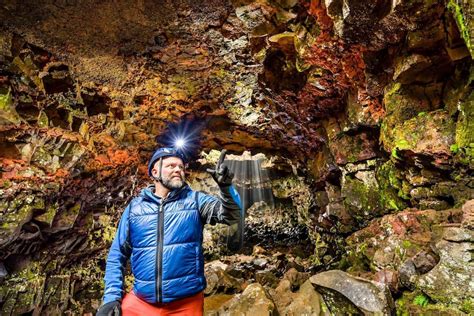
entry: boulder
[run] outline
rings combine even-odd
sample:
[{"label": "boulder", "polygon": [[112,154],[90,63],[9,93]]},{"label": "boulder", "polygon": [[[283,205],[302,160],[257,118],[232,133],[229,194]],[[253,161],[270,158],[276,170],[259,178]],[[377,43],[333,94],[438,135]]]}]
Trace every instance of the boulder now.
[{"label": "boulder", "polygon": [[[415,256],[420,254],[420,252],[431,253],[431,243],[439,239],[440,229],[440,225],[460,223],[462,215],[462,209],[453,209],[441,211],[408,209],[396,214],[385,215],[384,217],[373,220],[367,227],[353,234],[346,239],[348,247],[349,260],[352,264],[352,271],[360,270],[367,271],[370,267],[374,270],[392,269],[397,272],[406,263],[409,258],[412,262]],[[412,263],[415,273],[417,273],[414,261]],[[420,269],[423,270],[421,267],[424,263],[419,262]],[[403,279],[403,275],[400,275],[400,279]],[[412,271],[413,269],[409,269],[406,271]],[[433,260],[430,260],[432,266]]]},{"label": "boulder", "polygon": [[280,282],[277,288],[270,291],[271,296],[276,305],[278,311],[280,315],[327,315],[328,310],[320,294],[316,292],[311,283],[308,279],[300,286],[296,292],[292,286],[291,281],[284,277]]},{"label": "boulder", "polygon": [[280,311],[280,315],[290,316],[307,315],[330,315],[329,310],[325,304],[321,295],[317,292],[315,290],[313,286],[309,280],[307,280],[294,295],[290,304],[284,309]]},{"label": "boulder", "polygon": [[229,294],[232,293],[237,293],[242,291],[242,281],[238,279],[233,277],[226,272],[227,265],[217,260],[210,262],[205,265],[205,274],[207,282],[207,286],[204,292],[206,295],[215,294],[216,292]]},{"label": "boulder", "polygon": [[218,311],[218,315],[247,315],[264,316],[273,315],[275,311],[275,304],[268,298],[263,286],[257,283],[249,284],[242,294],[237,295],[229,301],[224,304]]},{"label": "boulder", "polygon": [[414,155],[426,161],[424,164],[430,163],[438,167],[443,164],[447,164],[452,154],[451,147],[454,143],[455,129],[455,125],[447,111],[443,110],[428,112],[421,112],[416,116],[404,122],[398,126],[394,126],[391,132],[393,138],[391,141],[387,138],[383,138],[384,146],[396,158],[409,157]]},{"label": "boulder", "polygon": [[414,284],[435,301],[459,309],[467,313],[474,312],[474,263],[472,260],[472,254],[474,250],[474,230],[466,228],[453,226],[444,228],[442,240],[436,243],[436,249],[439,253],[440,259],[438,264],[427,273],[414,278]]},{"label": "boulder", "polygon": [[388,288],[381,284],[377,283],[361,278],[355,277],[345,272],[338,270],[331,270],[314,275],[310,279],[310,281],[317,291],[321,293],[332,314],[350,313],[370,315],[391,315],[394,308],[394,303],[392,297]]}]

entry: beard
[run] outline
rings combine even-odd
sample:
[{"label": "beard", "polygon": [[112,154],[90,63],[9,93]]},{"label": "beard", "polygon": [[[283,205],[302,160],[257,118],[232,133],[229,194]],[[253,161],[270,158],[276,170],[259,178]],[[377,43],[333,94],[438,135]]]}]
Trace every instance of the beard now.
[{"label": "beard", "polygon": [[184,184],[184,179],[180,177],[179,178],[173,177],[171,178],[163,179],[162,182],[163,186],[170,190],[173,190],[181,188]]}]

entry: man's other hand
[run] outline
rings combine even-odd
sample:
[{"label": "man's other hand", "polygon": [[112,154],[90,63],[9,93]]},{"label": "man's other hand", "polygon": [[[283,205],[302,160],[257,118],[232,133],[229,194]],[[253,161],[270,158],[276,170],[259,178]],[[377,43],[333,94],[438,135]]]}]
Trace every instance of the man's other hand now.
[{"label": "man's other hand", "polygon": [[120,316],[122,315],[121,308],[121,303],[118,301],[112,301],[101,306],[98,311],[96,315],[97,316]]},{"label": "man's other hand", "polygon": [[208,171],[212,176],[219,186],[224,187],[229,186],[232,184],[232,180],[234,176],[234,175],[229,169],[226,165],[223,164],[226,154],[226,149],[222,150],[221,154],[217,163],[215,169],[207,169],[207,173]]}]

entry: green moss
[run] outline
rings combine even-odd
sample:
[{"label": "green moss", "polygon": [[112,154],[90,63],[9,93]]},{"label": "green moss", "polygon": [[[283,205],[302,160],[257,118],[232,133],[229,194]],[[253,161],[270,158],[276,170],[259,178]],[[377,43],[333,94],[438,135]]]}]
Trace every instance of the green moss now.
[{"label": "green moss", "polygon": [[467,47],[470,52],[472,57],[474,58],[474,55],[471,41],[470,36],[470,27],[467,23],[464,18],[463,11],[462,7],[454,0],[449,0],[448,5],[447,3],[448,10],[450,10],[455,20],[461,35]]},{"label": "green moss", "polygon": [[458,120],[456,124],[456,134],[455,138],[456,144],[460,147],[467,147],[471,146],[474,142],[474,92],[472,92],[467,99],[459,104],[459,113]]},{"label": "green moss", "polygon": [[403,245],[401,246],[405,249],[408,249],[412,247],[412,243],[408,240],[403,240],[401,245]]},{"label": "green moss", "polygon": [[398,160],[400,160],[401,159],[399,155],[398,154],[398,150],[395,146],[393,149],[392,147],[391,156],[394,158]]},{"label": "green moss", "polygon": [[0,110],[5,111],[9,110],[13,102],[12,103],[11,91],[9,88],[8,91],[6,94],[0,94]]},{"label": "green moss", "polygon": [[400,198],[399,193],[402,189],[402,184],[400,170],[399,172],[392,161],[388,161],[376,169],[376,178],[380,188],[379,193],[382,207],[386,210],[393,210],[398,211],[406,208],[406,203]]},{"label": "green moss", "polygon": [[430,298],[423,294],[419,294],[421,295],[417,295],[414,299],[413,302],[416,306],[417,305],[424,307],[427,306],[430,300],[428,299]]},{"label": "green moss", "polygon": [[464,312],[471,315],[473,312],[474,314],[474,299],[470,298],[472,299],[467,299],[462,302],[460,309]]},{"label": "green moss", "polygon": [[459,152],[459,146],[456,144],[454,144],[450,146],[450,151],[455,154]]},{"label": "green moss", "polygon": [[388,97],[394,96],[393,95],[398,93],[402,86],[400,82],[399,84],[398,81],[396,84],[395,82],[385,94],[386,99]]}]

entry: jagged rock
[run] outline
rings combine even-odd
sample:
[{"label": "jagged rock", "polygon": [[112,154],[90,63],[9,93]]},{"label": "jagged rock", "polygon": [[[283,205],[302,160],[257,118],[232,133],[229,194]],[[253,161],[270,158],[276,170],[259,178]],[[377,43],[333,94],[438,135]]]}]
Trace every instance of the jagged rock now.
[{"label": "jagged rock", "polygon": [[[406,210],[396,214],[386,215],[381,218],[373,220],[367,227],[351,235],[347,240],[350,257],[350,261],[355,269],[360,269],[365,270],[369,264],[377,269],[391,269],[398,271],[402,265],[407,260],[413,257],[423,250],[430,254],[431,250],[430,245],[439,235],[439,225],[454,223],[459,223],[463,212],[459,209],[452,209],[443,211],[427,210],[422,211],[416,210]],[[414,270],[416,275],[416,269],[413,264]],[[403,279],[402,274],[399,279]]]},{"label": "jagged rock", "polygon": [[296,268],[292,268],[285,272],[283,276],[282,280],[288,280],[290,283],[292,289],[298,289],[302,284],[306,282],[306,281],[310,276],[310,274],[306,272],[300,272],[295,269]]},{"label": "jagged rock", "polygon": [[428,272],[435,267],[439,260],[439,259],[431,250],[430,252],[424,251],[420,251],[412,258],[414,266],[415,266],[416,270],[419,274],[424,274]]},{"label": "jagged rock", "polygon": [[403,152],[407,152],[407,155],[412,154],[420,156],[433,157],[426,162],[438,166],[449,163],[448,159],[452,155],[450,147],[454,142],[454,131],[455,127],[447,112],[443,110],[439,110],[419,115],[405,122],[400,126],[395,128],[394,133],[394,138],[393,142],[385,142],[384,145],[395,155],[403,155]]},{"label": "jagged rock", "polygon": [[462,214],[461,226],[467,229],[473,230],[474,228],[474,200],[469,200],[462,206],[463,216]]},{"label": "jagged rock", "polygon": [[[395,168],[389,163],[382,164],[376,160],[370,160],[362,164],[351,165],[350,163],[343,168],[343,174],[341,186],[341,196],[343,199],[344,205],[347,209],[354,222],[360,225],[366,221],[394,210],[399,210],[404,208],[405,204],[395,190],[397,185],[400,186],[399,181],[397,178]],[[341,215],[342,223],[350,223]],[[352,231],[358,226],[353,225]]]},{"label": "jagged rock", "polygon": [[[6,302],[0,302],[2,314],[35,312],[75,314],[91,313],[100,303],[104,259],[124,203],[149,181],[144,164],[156,144],[154,137],[166,135],[173,124],[190,118],[190,131],[197,133],[202,152],[224,147],[238,154],[244,150],[277,154],[270,169],[276,178],[265,188],[275,196],[275,204],[248,209],[247,246],[265,245],[267,252],[254,257],[243,257],[209,277],[213,281],[222,271],[250,282],[256,279],[271,286],[290,266],[302,271],[310,266],[327,268],[336,263],[345,250],[344,238],[373,218],[397,211],[401,216],[372,223],[367,230],[367,241],[358,240],[347,248],[362,260],[348,261],[366,270],[392,269],[396,274],[400,265],[410,259],[415,269],[409,280],[422,276],[434,264],[428,246],[441,229],[438,224],[458,222],[458,214],[453,210],[446,220],[444,211],[434,213],[399,212],[407,206],[442,209],[456,207],[472,196],[472,57],[469,1],[294,1],[214,1],[203,3],[181,0],[159,3],[147,0],[137,4],[129,0],[101,5],[100,18],[90,14],[93,5],[86,1],[47,1],[20,5],[20,1],[7,1],[0,9],[0,258],[9,272],[0,291],[11,290]],[[215,227],[205,229],[207,258],[219,257],[226,252],[228,228]],[[211,178],[203,176],[206,163],[192,162],[189,171],[196,176],[197,189],[217,188]],[[42,263],[19,288],[11,284],[33,257]],[[467,234],[446,229],[446,243],[462,242]],[[36,299],[42,286],[50,289],[50,300]],[[271,255],[274,246],[292,253]],[[471,215],[461,227],[473,227]],[[302,282],[288,281],[294,291]],[[425,171],[436,167],[437,175]],[[348,304],[355,313],[361,309]],[[241,187],[249,184],[235,181]]]},{"label": "jagged rock", "polygon": [[329,141],[329,147],[336,163],[340,165],[343,165],[349,162],[353,163],[370,159],[377,157],[376,140],[370,132],[362,131],[354,135],[349,135],[344,132],[337,120],[331,118],[325,127]]},{"label": "jagged rock", "polygon": [[237,279],[226,273],[227,265],[217,260],[205,264],[205,274],[207,282],[207,286],[204,292],[207,295],[215,294],[216,292],[228,294],[237,293],[242,291],[242,281]]},{"label": "jagged rock", "polygon": [[431,61],[428,57],[421,55],[415,54],[409,56],[400,58],[396,63],[395,68],[393,79],[403,84],[407,84],[411,83],[415,81],[420,81],[416,76],[423,72],[432,65]]},{"label": "jagged rock", "polygon": [[410,50],[418,50],[416,51],[425,50],[430,50],[435,48],[439,45],[443,43],[445,39],[445,35],[444,28],[443,24],[435,20],[434,25],[429,25],[420,29],[408,32],[407,37],[407,48]]},{"label": "jagged rock", "polygon": [[420,113],[426,113],[438,109],[441,105],[442,89],[442,85],[438,84],[431,84],[423,86],[419,85],[403,85],[399,83],[392,83],[385,88],[384,99],[384,106],[386,114],[381,126],[380,137],[385,149],[390,153],[392,149],[395,141],[395,134],[403,125],[406,121],[415,117]]},{"label": "jagged rock", "polygon": [[331,312],[336,314],[347,312],[352,312],[357,314],[362,313],[366,315],[391,315],[394,307],[394,303],[389,290],[383,284],[374,283],[364,279],[354,277],[342,271],[336,270],[332,270],[317,274],[311,277],[310,281],[317,291],[321,293]]},{"label": "jagged rock", "polygon": [[292,316],[301,315],[329,315],[329,310],[325,304],[321,295],[315,291],[314,287],[308,279],[306,282],[302,284],[298,291],[292,295],[292,299],[289,305],[284,308],[283,310],[279,310],[280,315]]},{"label": "jagged rock", "polygon": [[258,283],[264,286],[272,287],[276,287],[279,281],[275,275],[271,270],[264,270],[262,271],[257,271],[255,274],[255,278]]},{"label": "jagged rock", "polygon": [[224,304],[218,311],[218,315],[246,315],[265,316],[272,315],[275,311],[275,306],[273,302],[268,298],[264,288],[260,284],[256,283],[251,283],[253,284],[248,285],[242,294],[237,295],[232,299]]},{"label": "jagged rock", "polygon": [[348,127],[350,129],[355,129],[361,126],[367,127],[371,127],[379,125],[381,121],[382,117],[377,113],[367,104],[362,103],[364,99],[364,95],[358,94],[350,93],[348,96],[346,112],[347,113]]},{"label": "jagged rock", "polygon": [[415,265],[411,259],[407,259],[404,263],[400,265],[398,272],[399,272],[400,280],[400,284],[406,288],[411,290],[415,290],[415,285],[413,279],[417,274],[416,268]]},{"label": "jagged rock", "polygon": [[297,274],[296,269],[291,273],[286,273],[284,277],[276,288],[270,291],[271,296],[276,305],[279,314],[284,315],[304,315],[308,314],[313,315],[324,315],[328,313],[328,311],[320,294],[315,291],[311,283],[308,279],[309,275],[305,277],[304,282],[305,283],[299,284],[292,283],[290,275]]},{"label": "jagged rock", "polygon": [[[466,228],[453,226],[451,227],[444,227],[442,234],[442,240],[438,241],[435,248],[438,252],[440,257],[439,263],[427,273],[414,278],[414,284],[431,298],[436,301],[459,309],[467,313],[472,312],[474,304],[474,268],[474,264],[471,259],[474,248],[474,230]],[[468,207],[463,209],[467,212]]]},{"label": "jagged rock", "polygon": [[387,287],[391,292],[391,293],[395,295],[399,292],[399,273],[393,270],[388,269],[384,269],[377,272],[374,276],[374,281],[386,285]]}]

